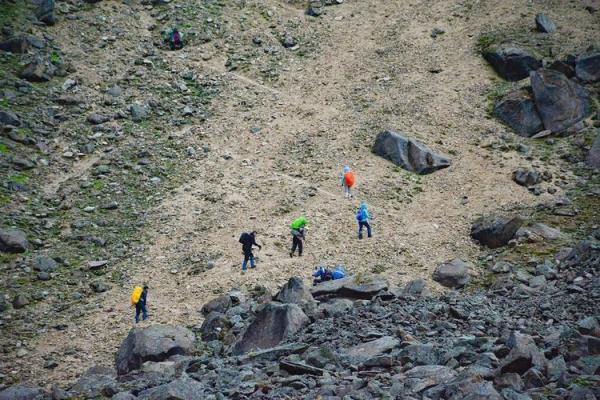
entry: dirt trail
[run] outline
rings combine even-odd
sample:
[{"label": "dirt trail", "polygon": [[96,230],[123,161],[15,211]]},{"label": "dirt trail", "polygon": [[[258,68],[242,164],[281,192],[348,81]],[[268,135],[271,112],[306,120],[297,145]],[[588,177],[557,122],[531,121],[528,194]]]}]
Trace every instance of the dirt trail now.
[{"label": "dirt trail", "polygon": [[[152,323],[200,324],[199,309],[207,300],[233,287],[250,287],[259,283],[274,289],[293,274],[308,278],[314,266],[342,264],[351,272],[370,271],[375,267],[394,285],[416,278],[430,279],[431,272],[438,263],[457,256],[472,261],[479,252],[467,235],[471,222],[478,214],[514,204],[531,204],[537,199],[510,182],[510,175],[521,160],[509,154],[499,161],[487,159],[485,151],[470,143],[483,132],[496,129],[498,124],[485,118],[485,100],[482,90],[489,82],[490,74],[476,53],[471,35],[492,19],[482,11],[467,21],[452,17],[463,1],[435,2],[431,1],[395,2],[373,0],[347,3],[325,16],[332,25],[331,35],[317,56],[299,61],[302,71],[292,68],[282,76],[277,90],[241,73],[232,74],[217,114],[202,128],[207,138],[189,144],[198,148],[208,143],[211,151],[203,158],[190,161],[189,167],[195,179],[186,183],[155,210],[155,224],[147,230],[151,242],[145,251],[127,264],[132,280],[102,297],[97,311],[65,331],[44,333],[36,343],[39,355],[73,345],[89,357],[89,364],[70,369],[68,359],[52,372],[43,372],[47,383],[57,378],[70,379],[94,363],[110,364],[114,352],[132,324],[133,314],[128,304],[131,285],[147,281],[150,287],[149,304]],[[412,177],[370,153],[371,140],[384,127],[411,133],[440,151],[452,151],[453,166],[428,176]],[[237,239],[242,231],[258,229],[260,242],[264,244],[257,269],[241,275],[241,251]],[[310,220],[305,257],[289,259],[289,222],[302,213]],[[374,239],[356,241],[354,211],[362,200],[369,202],[373,215]],[[359,183],[353,200],[344,199],[337,179],[343,164],[352,165]],[[220,68],[215,60],[205,64],[171,56],[172,66],[214,70]],[[195,259],[212,259],[216,267],[196,275],[187,275]],[[253,107],[248,111],[239,111],[238,96],[252,97]],[[439,22],[447,30],[444,36],[434,41],[429,34]],[[412,201],[395,201],[393,191],[403,194],[411,191]],[[198,49],[184,48],[183,53],[193,55]],[[261,129],[257,135],[249,130],[257,124]],[[443,71],[434,75],[428,71],[435,67]]]}]

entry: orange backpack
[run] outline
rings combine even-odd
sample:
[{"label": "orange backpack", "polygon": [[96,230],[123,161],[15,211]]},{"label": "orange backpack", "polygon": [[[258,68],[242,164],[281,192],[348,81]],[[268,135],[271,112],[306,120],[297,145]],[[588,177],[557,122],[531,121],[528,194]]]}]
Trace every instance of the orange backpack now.
[{"label": "orange backpack", "polygon": [[355,178],[353,172],[349,171],[344,176],[345,185],[350,188],[353,187],[353,186],[355,182]]}]

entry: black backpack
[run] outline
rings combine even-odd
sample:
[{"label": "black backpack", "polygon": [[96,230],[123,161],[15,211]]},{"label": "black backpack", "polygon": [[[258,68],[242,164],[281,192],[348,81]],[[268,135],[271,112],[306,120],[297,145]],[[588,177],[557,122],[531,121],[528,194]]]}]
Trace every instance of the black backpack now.
[{"label": "black backpack", "polygon": [[253,241],[252,236],[248,233],[244,232],[246,233],[242,233],[239,239],[239,243],[243,244],[244,245],[251,245]]}]

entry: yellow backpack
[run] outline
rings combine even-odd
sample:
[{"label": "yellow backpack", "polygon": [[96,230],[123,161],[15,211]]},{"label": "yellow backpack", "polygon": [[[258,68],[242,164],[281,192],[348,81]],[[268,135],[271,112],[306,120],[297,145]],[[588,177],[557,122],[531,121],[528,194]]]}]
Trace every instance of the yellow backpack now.
[{"label": "yellow backpack", "polygon": [[136,305],[139,301],[141,297],[143,290],[143,288],[138,286],[136,287],[135,287],[131,295],[131,301],[132,305]]}]

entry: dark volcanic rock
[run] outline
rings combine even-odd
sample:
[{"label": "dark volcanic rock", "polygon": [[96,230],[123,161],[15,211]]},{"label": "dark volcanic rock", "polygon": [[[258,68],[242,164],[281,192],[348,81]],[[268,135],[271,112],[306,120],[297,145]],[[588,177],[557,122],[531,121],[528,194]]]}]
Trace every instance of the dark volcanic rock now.
[{"label": "dark volcanic rock", "polygon": [[0,110],[0,123],[3,125],[8,125],[12,126],[17,127],[21,126],[21,121],[17,115],[13,112],[12,111],[8,111]]},{"label": "dark volcanic rock", "polygon": [[13,253],[23,253],[29,248],[29,244],[26,237],[25,233],[19,230],[13,229],[0,229],[0,252]]},{"label": "dark volcanic rock", "polygon": [[311,293],[315,298],[323,296],[344,297],[355,299],[371,299],[382,291],[386,290],[388,286],[386,281],[381,278],[373,276],[350,276],[342,279],[323,282],[311,289]]},{"label": "dark volcanic rock", "polygon": [[536,27],[539,32],[548,33],[553,33],[556,31],[556,27],[552,20],[547,16],[543,14],[537,14],[535,18]]},{"label": "dark volcanic rock", "polygon": [[384,158],[409,171],[415,172],[419,174],[428,174],[440,169],[446,168],[451,165],[451,161],[445,156],[434,152],[426,146],[414,139],[392,131],[384,131],[379,134],[376,139],[373,148],[374,153]]},{"label": "dark volcanic rock", "polygon": [[548,66],[548,69],[554,70],[562,73],[568,78],[573,78],[575,75],[575,67],[572,65],[564,61],[557,60],[553,62]]},{"label": "dark volcanic rock", "polygon": [[27,35],[21,35],[12,37],[0,42],[0,50],[10,52],[16,54],[21,54],[26,52],[31,47],[31,43],[28,39]]},{"label": "dark volcanic rock", "polygon": [[19,385],[15,385],[0,391],[0,400],[50,400],[51,396],[41,388],[33,386],[26,384],[21,384]]},{"label": "dark volcanic rock", "polygon": [[494,109],[494,115],[504,123],[514,130],[519,136],[530,137],[543,130],[544,126],[536,108],[535,103],[527,93],[522,90],[517,92],[513,92],[504,97],[501,101],[497,103]]},{"label": "dark volcanic rock", "polygon": [[110,121],[111,118],[109,116],[100,114],[93,113],[93,114],[88,115],[87,120],[90,124],[95,125],[102,124],[106,122]]},{"label": "dark volcanic rock", "polygon": [[194,350],[195,338],[193,333],[187,329],[182,327],[169,325],[155,325],[145,328],[135,328],[130,331],[127,337],[122,343],[116,357],[116,367],[119,375],[128,373],[128,372],[139,368],[145,361],[162,361],[174,355],[185,355],[190,354]]},{"label": "dark volcanic rock", "polygon": [[235,345],[233,349],[234,354],[242,354],[252,350],[265,349],[278,345],[282,340],[296,332],[310,322],[300,307],[295,304],[289,304],[267,303],[257,314],[255,319],[248,327],[240,340]]},{"label": "dark volcanic rock", "polygon": [[587,55],[579,57],[576,62],[576,73],[577,77],[583,81],[592,82],[600,80],[600,53],[594,53],[596,54]]},{"label": "dark volcanic rock", "polygon": [[111,396],[119,392],[120,390],[114,376],[115,375],[113,370],[107,368],[97,367],[92,367],[81,376],[71,388],[72,391],[86,398],[97,398],[105,396]]},{"label": "dark volcanic rock", "polygon": [[510,218],[499,216],[485,216],[475,221],[471,229],[471,237],[489,248],[497,248],[506,245],[513,237],[524,221],[519,217],[514,217]]},{"label": "dark volcanic rock", "polygon": [[600,168],[600,133],[599,133],[596,138],[587,156],[586,160],[586,164],[591,167],[594,168]]},{"label": "dark volcanic rock", "polygon": [[545,128],[553,132],[560,132],[570,127],[583,119],[589,115],[590,111],[589,99],[585,91],[581,86],[569,79],[561,73],[556,71],[544,69],[532,72],[530,77],[536,105],[542,120]]},{"label": "dark volcanic rock", "polygon": [[362,343],[347,349],[346,353],[354,363],[361,364],[372,358],[388,353],[401,344],[398,339],[389,336],[385,336],[372,341]]},{"label": "dark volcanic rock", "polygon": [[504,48],[487,49],[483,54],[483,56],[492,66],[497,73],[503,78],[510,81],[518,81],[527,78],[532,70],[534,71],[541,67],[541,62],[533,56],[522,49],[514,48]]},{"label": "dark volcanic rock", "polygon": [[20,74],[20,77],[32,82],[45,82],[50,81],[56,72],[56,67],[49,62],[38,58],[33,61],[26,66]]},{"label": "dark volcanic rock", "polygon": [[145,390],[138,394],[137,399],[144,400],[192,400],[205,398],[205,387],[199,382],[193,379],[183,377],[169,383]]},{"label": "dark volcanic rock", "polygon": [[34,0],[34,3],[37,3],[36,16],[39,21],[51,26],[56,23],[56,18],[54,14],[55,2],[54,0]]},{"label": "dark volcanic rock", "polygon": [[454,259],[454,260],[443,263],[437,266],[433,274],[433,279],[442,285],[451,288],[461,288],[467,284],[470,281],[469,268],[468,264],[459,259]]},{"label": "dark volcanic rock", "polygon": [[307,302],[313,302],[314,299],[310,291],[305,287],[303,282],[301,278],[297,277],[292,277],[277,294],[274,298],[274,300],[283,303],[288,303],[297,304],[301,306]]},{"label": "dark volcanic rock", "polygon": [[203,305],[201,310],[202,314],[206,316],[213,312],[221,313],[225,313],[232,305],[231,299],[229,295],[224,295],[214,299]]},{"label": "dark volcanic rock", "polygon": [[541,176],[537,171],[533,170],[529,170],[522,168],[520,168],[513,172],[512,180],[518,184],[522,186],[528,187],[536,185],[542,181]]},{"label": "dark volcanic rock", "polygon": [[35,271],[46,272],[54,272],[58,267],[57,262],[53,259],[49,257],[45,256],[39,256],[34,259],[33,264],[33,268]]}]

